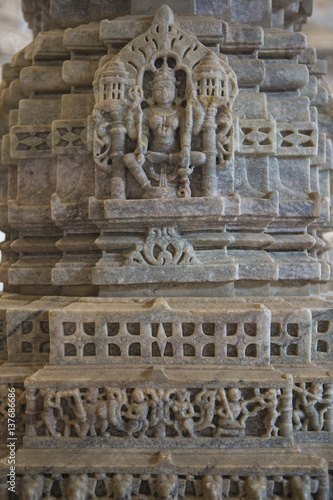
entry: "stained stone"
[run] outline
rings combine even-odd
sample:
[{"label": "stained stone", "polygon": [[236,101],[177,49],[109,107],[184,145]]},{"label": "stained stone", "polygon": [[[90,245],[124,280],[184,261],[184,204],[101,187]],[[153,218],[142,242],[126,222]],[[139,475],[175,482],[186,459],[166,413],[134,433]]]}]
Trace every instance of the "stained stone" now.
[{"label": "stained stone", "polygon": [[[312,1],[223,0],[114,2],[101,0],[36,2],[23,0],[23,11],[34,32],[34,41],[4,66],[1,88],[0,228],[5,232],[0,271],[5,290],[0,296],[0,497],[5,500],[176,499],[285,499],[328,500],[333,494],[329,481],[333,471],[333,332],[331,187],[333,96],[324,78],[327,68],[300,30],[312,8]],[[10,422],[12,393],[16,392],[14,490],[8,491]]]}]

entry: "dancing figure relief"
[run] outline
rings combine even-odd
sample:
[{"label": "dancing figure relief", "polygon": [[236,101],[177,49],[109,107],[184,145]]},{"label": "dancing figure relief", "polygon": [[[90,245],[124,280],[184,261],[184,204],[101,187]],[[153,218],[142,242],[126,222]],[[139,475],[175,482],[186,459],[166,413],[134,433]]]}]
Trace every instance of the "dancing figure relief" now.
[{"label": "dancing figure relief", "polygon": [[95,122],[93,145],[95,165],[111,176],[111,198],[125,198],[129,197],[128,172],[134,177],[141,189],[141,198],[188,198],[192,196],[191,177],[195,169],[200,169],[201,173],[197,178],[201,178],[201,188],[196,187],[196,196],[218,196],[217,171],[233,158],[233,121],[231,113],[232,104],[237,94],[237,83],[235,74],[222,58],[205,47],[195,38],[179,29],[174,22],[172,11],[165,5],[157,11],[151,28],[122,49],[117,56],[97,71],[94,84],[96,103],[93,114]]},{"label": "dancing figure relief", "polygon": [[319,383],[312,383],[308,384],[304,383],[294,384],[293,411],[293,422],[295,431],[320,431],[324,430],[325,418],[329,410],[332,410],[333,406],[333,386]]},{"label": "dancing figure relief", "polygon": [[150,388],[136,388],[130,392],[125,389],[105,387],[107,388],[89,388],[82,392],[78,389],[59,391],[55,393],[49,389],[43,391],[44,399],[44,406],[41,416],[42,422],[38,425],[44,425],[47,433],[53,437],[104,437],[121,436],[135,439],[184,437],[189,438],[200,437],[247,436],[247,418],[252,417],[258,418],[264,428],[263,437],[275,437],[279,435],[278,419],[281,414],[278,410],[280,389],[253,389],[250,397],[244,397],[241,390],[237,388],[225,388],[195,391],[183,388],[158,389]]}]

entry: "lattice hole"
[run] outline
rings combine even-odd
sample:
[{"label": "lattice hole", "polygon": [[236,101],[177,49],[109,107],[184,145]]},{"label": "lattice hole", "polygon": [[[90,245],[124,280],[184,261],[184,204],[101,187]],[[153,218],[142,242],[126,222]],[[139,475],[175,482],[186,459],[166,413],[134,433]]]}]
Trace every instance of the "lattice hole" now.
[{"label": "lattice hole", "polygon": [[42,333],[47,334],[49,334],[49,322],[47,321],[41,321],[40,324],[40,328]]},{"label": "lattice hole", "polygon": [[244,323],[244,330],[245,334],[249,336],[254,337],[257,335],[257,325],[254,323]]},{"label": "lattice hole", "polygon": [[24,353],[31,353],[33,352],[33,348],[31,343],[26,341],[23,341],[21,344],[21,352]]},{"label": "lattice hole", "polygon": [[4,333],[5,331],[5,322],[4,320],[0,320],[0,333]]},{"label": "lattice hole", "polygon": [[83,356],[87,357],[92,356],[96,356],[96,344],[94,343],[86,343],[83,349]]},{"label": "lattice hole", "polygon": [[63,331],[65,336],[69,336],[74,334],[76,330],[76,323],[72,322],[64,322],[63,325]]},{"label": "lattice hole", "polygon": [[255,344],[248,344],[245,350],[245,356],[247,357],[251,357],[256,358],[257,356],[257,345]]},{"label": "lattice hole", "polygon": [[215,334],[215,324],[213,323],[203,323],[202,325],[202,329],[203,333],[207,336],[214,336]]},{"label": "lattice hole", "polygon": [[205,345],[202,350],[202,356],[207,357],[215,357],[215,345],[212,343]]},{"label": "lattice hole", "polygon": [[195,357],[195,347],[193,345],[189,344],[184,344],[183,347],[183,353],[184,357]]},{"label": "lattice hole", "polygon": [[128,355],[131,356],[141,356],[141,344],[137,342],[138,343],[133,343],[129,346],[128,351]]},{"label": "lattice hole", "polygon": [[65,343],[64,346],[64,356],[68,357],[72,357],[76,356],[77,353],[75,345],[70,343]]},{"label": "lattice hole", "polygon": [[33,328],[33,322],[31,321],[24,321],[22,322],[21,323],[21,330],[22,334],[28,334],[32,332]]},{"label": "lattice hole", "polygon": [[281,346],[277,344],[273,343],[274,344],[271,344],[270,352],[271,356],[281,356]]},{"label": "lattice hole", "polygon": [[50,353],[50,343],[51,342],[47,341],[40,344],[39,352],[42,353]]},{"label": "lattice hole", "polygon": [[90,336],[94,336],[95,334],[95,323],[93,322],[86,322],[88,323],[83,323],[83,330],[86,335]]},{"label": "lattice hole", "polygon": [[127,323],[126,325],[128,333],[132,335],[140,335],[140,323]]},{"label": "lattice hole", "polygon": [[172,357],[173,355],[173,347],[171,343],[169,342],[168,341],[165,347],[164,354],[165,357]]},{"label": "lattice hole", "polygon": [[292,343],[287,346],[286,353],[289,356],[297,356],[298,354],[298,345],[294,343]]},{"label": "lattice hole", "polygon": [[288,335],[292,336],[293,337],[298,337],[299,335],[299,325],[296,323],[288,323],[287,326],[287,331]]},{"label": "lattice hole", "polygon": [[226,332],[227,336],[231,336],[236,335],[238,328],[238,327],[237,323],[227,323],[226,326]]},{"label": "lattice hole", "polygon": [[317,332],[320,333],[327,333],[329,330],[330,326],[330,322],[325,320],[319,320],[317,324]]},{"label": "lattice hole", "polygon": [[319,340],[317,341],[317,345],[316,349],[318,353],[319,352],[328,353],[328,345],[327,341],[323,340]]},{"label": "lattice hole", "polygon": [[271,323],[271,337],[275,337],[280,335],[281,333],[281,324],[279,323]]},{"label": "lattice hole", "polygon": [[194,333],[195,328],[195,324],[193,323],[183,323],[182,326],[182,333],[183,337],[187,337],[193,335]]},{"label": "lattice hole", "polygon": [[231,344],[227,344],[227,357],[231,357],[236,358],[238,357],[238,351],[237,347]]},{"label": "lattice hole", "polygon": [[118,335],[120,326],[119,323],[107,323],[107,330],[108,336],[114,336]]},{"label": "lattice hole", "polygon": [[157,342],[153,342],[151,347],[152,349],[152,356],[155,357],[161,357],[161,352]]},{"label": "lattice hole", "polygon": [[117,357],[121,356],[121,351],[120,347],[116,344],[112,344],[114,343],[108,345],[108,352],[109,356],[117,356]]}]

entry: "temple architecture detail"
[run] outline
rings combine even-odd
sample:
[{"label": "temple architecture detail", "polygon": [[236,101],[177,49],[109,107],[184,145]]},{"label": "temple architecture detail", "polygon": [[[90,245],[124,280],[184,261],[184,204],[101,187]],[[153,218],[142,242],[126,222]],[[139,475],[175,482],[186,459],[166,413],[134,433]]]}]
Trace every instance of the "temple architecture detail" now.
[{"label": "temple architecture detail", "polygon": [[34,40],[2,67],[0,120],[0,228],[7,237],[1,245],[0,279],[5,283],[0,299],[0,498],[4,500],[227,500],[328,500],[333,497],[333,263],[332,245],[333,95],[325,81],[326,66],[300,31],[313,6],[311,0],[140,0],[22,0],[22,10],[34,34]]}]

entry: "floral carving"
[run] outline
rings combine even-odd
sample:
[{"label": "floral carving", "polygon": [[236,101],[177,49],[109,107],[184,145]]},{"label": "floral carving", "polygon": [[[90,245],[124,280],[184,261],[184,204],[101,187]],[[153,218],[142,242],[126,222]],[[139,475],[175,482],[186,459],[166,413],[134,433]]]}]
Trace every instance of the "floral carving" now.
[{"label": "floral carving", "polygon": [[125,265],[133,265],[140,264],[154,266],[174,266],[200,264],[193,249],[192,245],[185,240],[178,236],[173,228],[168,227],[163,229],[157,228],[151,228],[145,241],[136,244],[135,250],[123,254],[126,258]]}]

